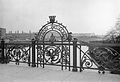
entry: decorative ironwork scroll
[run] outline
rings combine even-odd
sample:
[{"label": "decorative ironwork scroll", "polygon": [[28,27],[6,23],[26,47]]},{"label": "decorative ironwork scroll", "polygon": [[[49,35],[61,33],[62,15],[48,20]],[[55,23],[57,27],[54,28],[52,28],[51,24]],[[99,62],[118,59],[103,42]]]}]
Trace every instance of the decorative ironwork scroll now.
[{"label": "decorative ironwork scroll", "polygon": [[21,45],[7,45],[6,49],[7,47],[6,51],[6,55],[9,61],[17,62],[16,63],[18,66],[19,64],[19,62],[23,62],[24,63],[25,62],[30,63],[30,59],[29,61],[30,57],[29,52],[30,49],[29,46]]},{"label": "decorative ironwork scroll", "polygon": [[82,58],[80,60],[82,61],[80,61],[82,69],[84,69],[84,67],[87,68],[92,68],[95,63],[95,61],[93,61],[93,60],[89,54],[89,49],[85,51],[84,52],[80,46],[78,46],[79,50],[80,50],[80,54],[82,54],[80,58]]},{"label": "decorative ironwork scroll", "polygon": [[61,50],[59,46],[47,46],[45,49],[45,59],[46,63],[48,63],[55,64],[60,62],[61,54]]},{"label": "decorative ironwork scroll", "polygon": [[[44,61],[45,64],[55,64],[53,65],[57,64],[61,64],[61,63],[65,64],[69,64],[69,50],[67,46],[63,46],[63,51],[62,48],[62,47],[58,45],[54,46],[48,45],[50,46],[46,46],[44,49],[44,53],[43,51],[43,47],[41,46],[38,47],[38,61],[42,63]],[[61,55],[61,51],[62,52],[64,52],[62,54],[64,55]],[[43,54],[45,57],[46,58],[43,58]],[[63,63],[62,61],[63,59]]]},{"label": "decorative ironwork scroll", "polygon": [[89,55],[87,55],[86,51],[82,57],[82,66],[86,65],[85,66],[85,67],[90,68],[92,67],[94,62],[93,61]]},{"label": "decorative ironwork scroll", "polygon": [[53,31],[57,32],[60,36],[61,40],[65,41],[66,39],[67,41],[68,35],[68,31],[64,25],[61,24],[63,23],[59,23],[55,21],[55,16],[49,16],[50,20],[50,21],[41,28],[38,33],[36,37],[37,40],[40,41],[45,41],[45,38],[46,34],[52,31]]},{"label": "decorative ironwork scroll", "polygon": [[98,64],[99,65],[105,68],[113,70],[120,70],[120,55],[117,51],[110,47],[95,47],[91,52],[90,56],[95,60]]},{"label": "decorative ironwork scroll", "polygon": [[[44,64],[62,65],[68,65],[70,61],[69,58],[70,60],[69,56],[70,58],[69,54],[70,56],[69,51],[70,51],[68,46],[67,45],[63,45],[62,46],[63,42],[68,41],[70,42],[72,39],[71,33],[69,33],[65,26],[61,23],[56,22],[55,19],[56,16],[49,16],[50,20],[50,21],[41,28],[36,36],[36,41],[39,43],[43,43],[42,45],[40,44],[37,45],[37,61],[40,62],[41,65]],[[45,44],[48,43],[47,45]],[[57,44],[54,44],[55,43]]]},{"label": "decorative ironwork scroll", "polygon": [[64,45],[63,48],[63,64],[68,65],[69,65],[70,61],[69,58],[70,60],[70,51],[69,47]]}]

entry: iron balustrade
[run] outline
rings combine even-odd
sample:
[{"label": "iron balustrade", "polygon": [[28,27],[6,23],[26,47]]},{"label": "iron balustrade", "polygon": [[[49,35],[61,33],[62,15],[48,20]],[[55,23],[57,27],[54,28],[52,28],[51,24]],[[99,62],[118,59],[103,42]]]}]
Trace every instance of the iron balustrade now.
[{"label": "iron balustrade", "polygon": [[[71,68],[73,71],[77,71],[79,70],[81,72],[86,69],[92,69],[102,71],[120,71],[120,54],[111,47],[119,47],[120,45],[118,44],[105,44],[101,43],[97,44],[89,43],[80,43],[75,40],[76,41],[57,41],[52,44],[50,42],[46,41],[42,42],[43,41],[36,42],[33,40],[30,42],[26,42],[20,43],[16,42],[12,43],[5,43],[3,39],[1,42],[1,58],[0,62],[3,63],[15,62],[16,65],[19,65],[20,63],[24,63],[28,64],[28,66],[36,67],[40,67],[39,66],[44,68],[46,64],[47,65],[60,66],[62,70],[64,69],[68,69],[70,72]],[[83,50],[82,47],[87,47],[86,50]],[[112,63],[112,67],[111,65]],[[113,65],[114,64],[116,65]]]},{"label": "iron balustrade", "polygon": [[61,68],[61,70],[68,69],[69,71],[71,70],[75,72],[79,71],[81,72],[86,69],[92,69],[99,70],[98,72],[106,73],[105,72],[105,70],[114,71],[120,72],[120,52],[119,47],[120,49],[120,44],[116,44],[100,43],[89,43],[80,41],[80,42],[75,38],[73,39],[71,34],[73,34],[67,30],[66,25],[65,27],[62,23],[58,23],[55,19],[56,16],[49,16],[49,20],[50,19],[47,23],[48,24],[43,25],[41,29],[39,30],[38,35],[37,33],[32,41],[21,41],[5,43],[4,39],[3,41],[2,39],[0,46],[1,44],[0,50],[1,48],[0,58],[0,62],[3,63],[15,62],[16,65],[19,65],[20,63],[24,63],[28,65],[28,66],[37,67],[41,67],[45,68],[46,65],[60,66]]}]

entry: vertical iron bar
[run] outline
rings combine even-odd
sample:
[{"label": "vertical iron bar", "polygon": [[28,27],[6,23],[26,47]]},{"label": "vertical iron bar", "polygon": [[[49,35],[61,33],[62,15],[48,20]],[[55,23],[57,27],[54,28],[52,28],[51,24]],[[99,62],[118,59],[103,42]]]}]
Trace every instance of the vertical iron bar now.
[{"label": "vertical iron bar", "polygon": [[44,65],[45,61],[44,63],[45,57],[45,51],[44,47],[45,49],[45,44],[43,40],[43,67],[44,69]]},{"label": "vertical iron bar", "polygon": [[61,70],[63,70],[63,36],[62,39],[62,43],[61,41],[62,45],[62,49],[61,56],[62,62],[62,66]]},{"label": "vertical iron bar", "polygon": [[[38,44],[37,45],[37,68],[38,66]],[[38,43],[38,41],[36,42]]]},{"label": "vertical iron bar", "polygon": [[80,72],[82,72],[82,64],[81,53],[81,45],[79,45],[80,49]]},{"label": "vertical iron bar", "polygon": [[71,64],[70,59],[70,40],[69,43],[69,72],[70,70],[70,62]]},{"label": "vertical iron bar", "polygon": [[74,38],[73,43],[73,67],[72,71],[75,72],[77,72],[77,40],[78,39]]},{"label": "vertical iron bar", "polygon": [[[40,66],[42,66],[42,62],[41,64],[42,60],[42,54],[44,54],[40,51],[42,50],[42,47],[40,48],[41,50],[39,50],[40,54]],[[41,44],[40,43],[40,45],[41,45]]]},{"label": "vertical iron bar", "polygon": [[4,48],[5,42],[2,38],[1,45],[1,50],[2,48],[1,55],[1,63],[5,64],[4,63],[4,58],[5,60],[4,53]]},{"label": "vertical iron bar", "polygon": [[[65,57],[65,61],[64,59],[65,63],[65,69],[67,69],[67,52],[66,54],[67,51],[65,49],[65,55],[64,53]],[[66,47],[67,49],[67,44]]]},{"label": "vertical iron bar", "polygon": [[35,60],[35,41],[36,40],[32,39],[32,67],[36,67]]},{"label": "vertical iron bar", "polygon": [[31,58],[30,54],[31,56],[30,44],[29,46],[29,51],[28,62],[28,66],[30,66],[30,61],[31,63],[30,59],[31,60],[30,56]]}]

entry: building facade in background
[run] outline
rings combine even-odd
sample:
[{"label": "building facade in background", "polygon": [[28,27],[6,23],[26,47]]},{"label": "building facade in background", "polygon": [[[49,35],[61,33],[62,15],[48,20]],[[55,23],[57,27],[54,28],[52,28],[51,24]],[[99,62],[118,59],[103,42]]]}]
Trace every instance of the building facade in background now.
[{"label": "building facade in background", "polygon": [[4,28],[0,28],[0,39],[5,38],[6,34],[6,29]]},{"label": "building facade in background", "polygon": [[[7,42],[14,41],[31,41],[34,37],[35,39],[35,37],[37,33],[38,32],[33,32],[29,31],[29,33],[26,33],[22,31],[22,32],[17,31],[13,32],[11,31],[8,33],[6,33],[6,29],[2,28],[0,28],[0,39],[5,38],[3,39]],[[72,36],[73,38],[77,38],[79,42],[80,41],[88,42],[91,41],[97,41],[95,40],[99,41],[97,40],[102,40],[102,36],[98,36],[93,33],[73,33]],[[46,34],[50,36],[46,36],[46,39],[48,39],[48,41],[51,34],[50,33]],[[61,38],[57,35],[53,35],[57,38],[55,39]]]},{"label": "building facade in background", "polygon": [[36,33],[29,33],[31,32],[27,33],[21,32],[23,33],[17,32],[18,33],[9,32],[11,33],[6,33],[6,35],[5,39],[9,41],[31,41],[34,37]]}]

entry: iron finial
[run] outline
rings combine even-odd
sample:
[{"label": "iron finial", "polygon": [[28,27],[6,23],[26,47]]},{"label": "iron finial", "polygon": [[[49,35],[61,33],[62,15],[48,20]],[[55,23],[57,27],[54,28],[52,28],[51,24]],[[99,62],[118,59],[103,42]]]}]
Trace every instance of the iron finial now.
[{"label": "iron finial", "polygon": [[50,23],[54,23],[55,21],[55,17],[57,16],[49,16],[50,22]]}]

